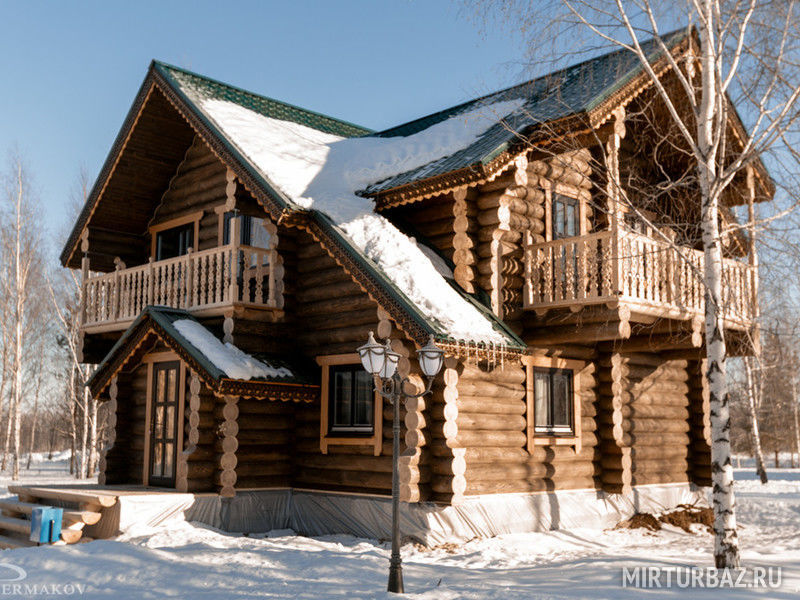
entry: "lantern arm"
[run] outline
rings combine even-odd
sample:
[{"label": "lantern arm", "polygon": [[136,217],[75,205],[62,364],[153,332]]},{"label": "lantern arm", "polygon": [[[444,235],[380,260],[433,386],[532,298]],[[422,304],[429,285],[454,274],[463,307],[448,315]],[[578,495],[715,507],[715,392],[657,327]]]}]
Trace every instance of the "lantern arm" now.
[{"label": "lantern arm", "polygon": [[375,377],[374,388],[377,393],[384,398],[393,400],[397,397],[403,396],[406,398],[414,399],[423,397],[431,393],[435,377],[425,377],[426,381],[426,387],[422,392],[414,394],[409,394],[403,391],[406,384],[412,384],[411,380],[407,377],[401,378],[396,372],[391,378],[383,379]]}]

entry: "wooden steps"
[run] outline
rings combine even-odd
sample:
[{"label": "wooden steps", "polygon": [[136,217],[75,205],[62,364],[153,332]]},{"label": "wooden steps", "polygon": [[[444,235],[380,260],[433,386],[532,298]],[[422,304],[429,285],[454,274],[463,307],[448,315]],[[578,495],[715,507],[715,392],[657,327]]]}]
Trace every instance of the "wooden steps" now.
[{"label": "wooden steps", "polygon": [[0,516],[0,549],[37,545],[27,539],[30,529],[30,516],[36,507],[56,504],[64,509],[60,543],[72,544],[89,540],[83,537],[83,529],[85,525],[95,525],[102,517],[102,509],[113,506],[117,501],[116,495],[96,491],[91,489],[34,487],[14,485],[8,487],[9,491],[18,495],[18,500],[8,499],[0,500],[0,510],[4,516]]},{"label": "wooden steps", "polygon": [[81,491],[73,489],[65,489],[38,487],[16,486],[13,485],[8,487],[10,493],[17,493],[22,501],[23,495],[27,497],[47,499],[80,504],[93,504],[102,507],[108,507],[112,506],[116,503],[117,499],[115,495],[93,492],[91,490]]}]

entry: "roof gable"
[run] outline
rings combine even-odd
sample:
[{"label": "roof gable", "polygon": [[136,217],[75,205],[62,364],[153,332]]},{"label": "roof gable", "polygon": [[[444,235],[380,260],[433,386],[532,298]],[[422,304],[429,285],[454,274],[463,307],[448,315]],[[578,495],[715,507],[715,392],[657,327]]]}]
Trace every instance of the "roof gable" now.
[{"label": "roof gable", "polygon": [[273,399],[278,398],[311,401],[317,397],[319,387],[313,366],[306,364],[301,360],[287,360],[265,355],[247,355],[229,344],[225,345],[218,340],[186,311],[161,307],[148,306],[125,332],[109,352],[86,384],[97,398],[110,384],[111,379],[131,361],[150,338],[157,338],[173,351],[196,372],[205,385],[218,394],[228,393],[253,397]]}]

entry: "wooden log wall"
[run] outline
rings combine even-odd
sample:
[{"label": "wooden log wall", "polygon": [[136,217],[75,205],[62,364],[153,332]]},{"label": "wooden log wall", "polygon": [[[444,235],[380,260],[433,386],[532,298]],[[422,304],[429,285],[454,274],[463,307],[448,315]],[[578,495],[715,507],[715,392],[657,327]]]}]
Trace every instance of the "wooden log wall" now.
[{"label": "wooden log wall", "polygon": [[[195,492],[214,490],[213,474],[216,469],[216,437],[214,417],[215,398],[211,391],[199,380],[198,376],[187,369],[187,389],[185,393],[184,420],[183,459],[178,461],[176,483],[176,488],[180,491]],[[185,486],[185,490],[180,489]]]},{"label": "wooden log wall", "polygon": [[689,394],[687,364],[686,360],[666,360],[656,353],[614,352],[600,357],[599,382],[598,423],[601,442],[600,469],[603,488],[608,492],[625,493],[634,485],[686,482],[690,463],[689,448]]},{"label": "wooden log wall", "polygon": [[[581,378],[582,446],[580,453],[570,446],[536,446],[528,451],[526,431],[525,371],[521,364],[506,364],[492,368],[464,361],[449,366],[458,376],[454,389],[445,388],[445,401],[435,402],[432,407],[433,426],[431,440],[434,499],[448,502],[458,498],[458,485],[452,483],[463,477],[463,495],[594,488],[595,484],[595,382],[590,365]],[[452,382],[454,378],[446,375],[445,384]]]},{"label": "wooden log wall", "polygon": [[455,234],[454,223],[456,216],[456,202],[452,193],[441,196],[437,196],[407,205],[401,205],[386,212],[386,217],[401,226],[407,225],[421,235],[447,258],[452,260],[453,256]]},{"label": "wooden log wall", "polygon": [[[548,202],[553,191],[572,196],[582,201],[584,221],[590,222],[593,214],[591,207],[591,157],[588,150],[583,149],[530,162],[524,156],[518,157],[511,169],[478,189],[476,197],[478,232],[474,259],[478,285],[490,294],[493,311],[519,333],[522,329],[522,294],[524,282],[523,249],[526,235],[534,243],[544,243],[547,234]],[[456,269],[473,266],[464,262],[473,259],[472,254],[454,254]]]},{"label": "wooden log wall", "polygon": [[121,371],[117,377],[116,420],[115,439],[114,444],[105,455],[105,467],[103,471],[105,484],[141,484],[144,467],[144,443],[146,426],[147,366],[143,364],[131,371]]},{"label": "wooden log wall", "polygon": [[[226,167],[208,148],[197,135],[172,179],[149,225],[154,225],[193,213],[200,210],[204,210],[200,225],[199,240],[195,241],[195,250],[204,250],[218,246],[218,231],[219,217],[214,211],[215,207],[226,204],[227,195]],[[149,253],[151,240],[147,235],[147,248]],[[148,259],[145,255],[143,263]]]},{"label": "wooden log wall", "polygon": [[[334,260],[307,234],[296,231],[293,252],[286,251],[287,279],[285,288],[287,319],[296,324],[290,342],[306,357],[352,353],[366,341],[369,331],[374,331],[378,338],[404,339],[403,335],[393,329],[385,314]],[[320,403],[294,405],[294,486],[300,488],[343,490],[388,494],[391,490],[391,406],[386,401],[382,413],[383,443],[380,456],[374,456],[373,445],[330,445],[327,454],[322,454],[320,447]]]},{"label": "wooden log wall", "polygon": [[690,438],[689,455],[689,477],[692,482],[700,486],[711,486],[711,435],[709,401],[709,394],[705,371],[707,366],[705,360],[688,361],[687,371],[689,376],[688,380],[689,422],[690,426],[689,433]]},{"label": "wooden log wall", "polygon": [[[238,416],[238,427],[236,457],[236,489],[288,487],[292,484],[294,434],[295,426],[294,414],[300,406],[296,403],[242,398],[237,402]],[[224,418],[224,408],[218,403],[215,409],[215,416],[218,421]],[[222,444],[217,444],[218,449],[223,451]]]}]

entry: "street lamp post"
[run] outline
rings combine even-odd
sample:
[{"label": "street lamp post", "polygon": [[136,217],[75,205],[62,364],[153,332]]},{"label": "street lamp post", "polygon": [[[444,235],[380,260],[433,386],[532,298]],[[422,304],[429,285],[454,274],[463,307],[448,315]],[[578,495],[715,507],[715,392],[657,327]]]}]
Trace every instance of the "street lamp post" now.
[{"label": "street lamp post", "polygon": [[362,364],[367,371],[380,380],[380,385],[376,380],[375,389],[382,397],[391,400],[393,407],[393,460],[392,483],[392,546],[387,591],[397,593],[404,593],[400,547],[399,510],[399,488],[400,402],[404,399],[421,397],[431,393],[434,380],[442,367],[444,351],[436,346],[431,335],[427,345],[417,351],[420,368],[427,381],[425,390],[417,394],[405,394],[404,387],[410,380],[397,374],[397,367],[400,357],[398,353],[392,351],[388,339],[385,344],[378,343],[374,338],[374,333],[370,331],[367,343],[358,348]]}]

